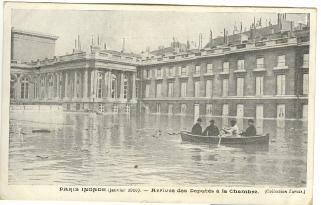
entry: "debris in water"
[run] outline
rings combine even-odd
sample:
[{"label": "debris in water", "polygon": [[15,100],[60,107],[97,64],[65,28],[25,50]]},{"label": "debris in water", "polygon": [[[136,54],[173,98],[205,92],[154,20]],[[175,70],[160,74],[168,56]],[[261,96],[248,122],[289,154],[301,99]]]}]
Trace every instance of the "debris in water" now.
[{"label": "debris in water", "polygon": [[43,156],[37,155],[36,157],[43,159],[47,159],[49,157],[47,156]]},{"label": "debris in water", "polygon": [[36,129],[32,130],[32,133],[50,133],[51,131],[47,129]]},{"label": "debris in water", "polygon": [[138,168],[138,165],[135,165],[134,168]]}]

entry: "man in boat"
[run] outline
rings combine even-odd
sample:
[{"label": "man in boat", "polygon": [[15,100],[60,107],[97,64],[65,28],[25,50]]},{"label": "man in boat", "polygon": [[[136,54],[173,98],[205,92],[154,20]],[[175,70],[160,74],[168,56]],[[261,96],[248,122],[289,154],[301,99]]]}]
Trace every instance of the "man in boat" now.
[{"label": "man in boat", "polygon": [[202,128],[200,124],[202,122],[201,118],[198,118],[196,123],[193,125],[192,130],[192,134],[195,135],[202,135]]},{"label": "man in boat", "polygon": [[232,119],[231,121],[230,119],[230,127],[226,128],[224,128],[222,129],[225,134],[232,136],[238,135],[239,133],[239,128],[238,128],[236,120]]},{"label": "man in boat", "polygon": [[248,126],[249,126],[246,130],[246,131],[241,134],[244,136],[256,136],[256,129],[254,125],[254,120],[250,119],[248,121]]},{"label": "man in boat", "polygon": [[205,136],[218,136],[219,134],[219,130],[215,124],[215,122],[213,119],[209,121],[210,123],[210,125],[206,128],[202,134]]}]

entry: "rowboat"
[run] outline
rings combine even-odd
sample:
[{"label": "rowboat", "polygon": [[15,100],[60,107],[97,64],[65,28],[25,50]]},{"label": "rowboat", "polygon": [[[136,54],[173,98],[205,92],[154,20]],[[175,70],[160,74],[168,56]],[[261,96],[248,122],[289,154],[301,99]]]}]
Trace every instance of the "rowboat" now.
[{"label": "rowboat", "polygon": [[228,145],[236,145],[241,144],[239,145],[256,144],[269,144],[269,134],[264,135],[250,136],[209,136],[193,135],[189,132],[185,131],[181,131],[181,138],[183,142],[205,143],[219,144],[217,143]]}]

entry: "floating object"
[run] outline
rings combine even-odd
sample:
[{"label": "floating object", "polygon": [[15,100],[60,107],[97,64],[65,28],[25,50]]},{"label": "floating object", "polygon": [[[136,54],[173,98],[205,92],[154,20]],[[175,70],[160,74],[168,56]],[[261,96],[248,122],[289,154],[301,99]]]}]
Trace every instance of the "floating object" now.
[{"label": "floating object", "polygon": [[43,156],[37,155],[36,157],[43,159],[47,159],[49,157],[47,156]]},{"label": "floating object", "polygon": [[269,134],[264,135],[260,136],[227,136],[229,137],[223,136],[209,136],[193,135],[189,132],[183,131],[181,131],[181,137],[182,141],[185,141],[199,143],[209,143],[218,144],[220,141],[220,144],[268,144],[269,142]]},{"label": "floating object", "polygon": [[51,131],[47,129],[36,129],[32,130],[32,133],[50,133]]},{"label": "floating object", "polygon": [[134,168],[138,168],[138,165],[135,165]]}]

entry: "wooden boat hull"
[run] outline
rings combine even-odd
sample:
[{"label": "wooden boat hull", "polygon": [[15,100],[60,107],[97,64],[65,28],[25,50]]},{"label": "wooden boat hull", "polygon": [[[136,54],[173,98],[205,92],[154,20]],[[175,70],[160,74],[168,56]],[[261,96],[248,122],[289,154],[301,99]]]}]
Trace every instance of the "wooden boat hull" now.
[{"label": "wooden boat hull", "polygon": [[[221,141],[220,144],[224,144],[231,145],[236,144],[234,145],[242,144],[240,145],[255,144],[269,144],[269,134],[265,135],[259,136],[243,136],[231,137],[233,136],[225,137],[221,137]],[[220,137],[216,136],[207,136],[193,135],[189,132],[183,131],[181,133],[181,137],[182,141],[188,142],[201,143],[207,143],[218,144],[219,142]]]}]

